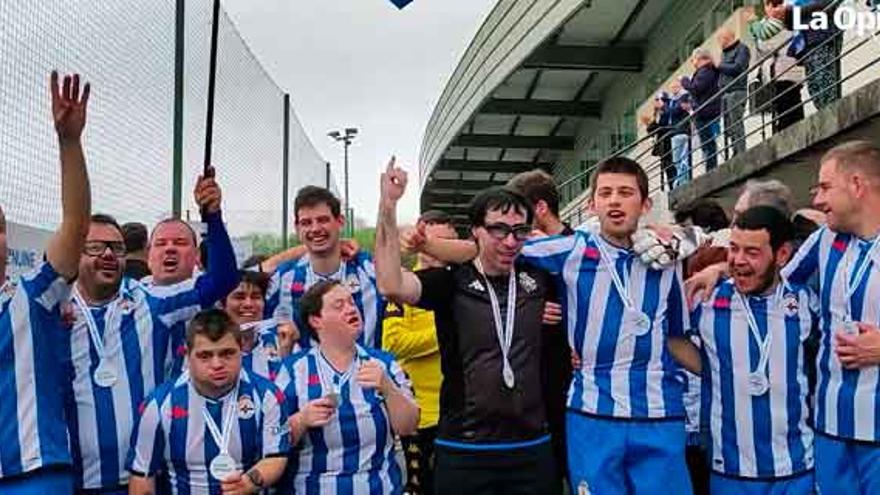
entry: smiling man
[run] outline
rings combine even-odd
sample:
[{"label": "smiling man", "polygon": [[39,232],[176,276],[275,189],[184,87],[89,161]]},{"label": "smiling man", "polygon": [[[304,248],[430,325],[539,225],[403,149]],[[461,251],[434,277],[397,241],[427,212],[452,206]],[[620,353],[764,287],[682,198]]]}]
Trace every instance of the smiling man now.
[{"label": "smiling man", "polygon": [[476,196],[470,206],[471,231],[477,243],[478,253],[473,262],[411,273],[402,270],[396,215],[397,204],[406,187],[406,172],[394,166],[393,159],[383,176],[376,238],[377,274],[381,289],[389,299],[434,311],[443,377],[440,400],[440,416],[436,443],[435,493],[460,495],[494,493],[552,494],[560,490],[548,431],[541,371],[542,316],[550,282],[545,272],[516,262],[522,247],[531,232],[534,213],[529,201],[517,193],[501,188],[489,189]]},{"label": "smiling man", "polygon": [[697,306],[692,313],[692,327],[702,343],[702,361],[688,339],[677,338],[670,341],[670,350],[689,370],[702,376],[705,391],[702,416],[708,419],[711,441],[708,459],[711,472],[711,493],[721,495],[745,493],[759,495],[779,493],[807,495],[814,493],[813,456],[813,432],[807,423],[809,387],[805,370],[805,343],[817,321],[811,307],[812,294],[807,288],[783,282],[779,272],[792,256],[793,226],[784,213],[771,206],[757,206],[739,213],[732,229],[727,263],[731,277],[720,284],[706,301]]},{"label": "smiling man", "polygon": [[340,237],[345,221],[339,200],[329,190],[314,186],[306,186],[299,191],[294,202],[295,225],[298,238],[307,249],[307,256],[280,264],[271,277],[267,298],[265,315],[283,322],[293,322],[300,334],[300,346],[306,349],[315,343],[308,333],[301,331],[306,325],[299,316],[298,301],[312,285],[321,280],[336,280],[351,291],[358,308],[363,316],[363,331],[358,340],[359,344],[372,348],[381,348],[381,331],[385,304],[376,286],[374,265],[368,253],[359,252],[351,259],[343,260]]}]

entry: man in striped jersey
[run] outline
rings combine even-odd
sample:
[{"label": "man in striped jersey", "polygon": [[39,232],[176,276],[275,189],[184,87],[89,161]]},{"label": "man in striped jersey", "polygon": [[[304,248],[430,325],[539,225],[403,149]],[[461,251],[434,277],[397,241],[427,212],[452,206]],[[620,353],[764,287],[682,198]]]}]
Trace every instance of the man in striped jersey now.
[{"label": "man in striped jersey", "polygon": [[70,471],[71,460],[60,392],[64,382],[64,370],[56,353],[58,340],[65,337],[61,322],[60,306],[68,298],[71,281],[77,276],[79,257],[87,233],[91,202],[89,181],[81,141],[90,89],[88,83],[80,90],[79,75],[67,76],[59,88],[57,73],[53,72],[50,79],[53,118],[60,148],[62,222],[46,248],[45,261],[38,267],[15,280],[5,281],[7,254],[6,223],[4,213],[0,208],[0,398],[0,493],[7,495],[39,495],[47,493],[69,494],[73,488],[73,477]]},{"label": "man in striped jersey", "polygon": [[793,227],[786,215],[774,207],[761,206],[748,209],[737,216],[730,237],[728,269],[732,276],[718,285],[710,296],[692,311],[692,326],[702,345],[702,363],[697,350],[686,337],[670,340],[670,350],[692,373],[702,373],[703,393],[703,413],[712,438],[708,456],[711,469],[711,493],[769,495],[777,493],[809,495],[813,493],[813,430],[807,425],[809,391],[805,368],[805,342],[817,323],[811,308],[812,293],[805,287],[789,284],[781,280],[779,272],[792,256]]},{"label": "man in striped jersey", "polygon": [[[820,346],[816,361],[817,375],[814,421],[816,482],[822,493],[847,493],[856,488],[861,493],[880,493],[880,327],[880,170],[880,147],[868,141],[855,141],[836,146],[822,157],[813,206],[827,214],[827,225],[809,237],[782,271],[782,275],[789,283],[804,284],[814,280],[818,283]],[[723,271],[720,267],[712,267],[689,282],[689,292],[694,294],[714,286]]]},{"label": "man in striped jersey", "polygon": [[295,224],[298,237],[308,251],[307,257],[280,264],[272,276],[267,297],[266,316],[293,323],[300,332],[300,347],[307,348],[313,345],[307,333],[301,331],[305,324],[299,316],[298,302],[306,290],[319,280],[337,280],[350,290],[363,317],[364,329],[357,342],[366,347],[381,349],[381,332],[385,303],[376,286],[375,272],[372,260],[367,253],[359,252],[350,260],[343,260],[340,236],[345,220],[339,200],[327,189],[314,186],[306,186],[299,191],[294,203]]},{"label": "man in striped jersey", "polygon": [[412,435],[418,426],[419,410],[413,398],[410,381],[391,354],[359,345],[357,339],[362,330],[361,318],[350,291],[334,279],[316,282],[300,300],[300,309],[306,330],[318,341],[317,345],[286,360],[276,382],[284,391],[291,414],[289,421],[291,436],[296,447],[292,486],[281,488],[285,493],[328,494],[400,494],[403,487],[402,473],[395,457],[394,435]]},{"label": "man in striped jersey", "polygon": [[239,327],[242,333],[242,366],[246,371],[274,381],[281,367],[282,359],[293,352],[298,352],[299,348],[298,343],[287,337],[290,333],[282,330],[274,319],[262,320],[265,302],[264,298],[268,283],[268,277],[264,274],[243,269],[240,273],[240,284],[223,301],[223,308],[230,317]]},{"label": "man in striped jersey", "polygon": [[524,259],[549,271],[565,284],[566,292],[562,300],[568,328],[568,343],[581,359],[582,368],[576,369],[569,392],[567,426],[569,477],[573,492],[587,490],[602,493],[692,493],[685,458],[685,434],[681,384],[676,377],[677,368],[666,348],[666,338],[684,335],[687,317],[679,263],[659,271],[644,264],[632,250],[632,234],[636,231],[640,217],[649,211],[648,178],[638,163],[625,158],[612,158],[598,165],[592,176],[590,206],[599,216],[600,234],[577,230],[574,236],[552,236],[527,242],[522,251]]},{"label": "man in striped jersey", "polygon": [[168,472],[172,494],[185,494],[254,494],[274,484],[283,474],[289,451],[289,439],[283,395],[271,382],[243,370],[241,364],[241,335],[239,327],[221,310],[207,310],[200,313],[190,322],[186,338],[189,371],[160,385],[143,403],[138,421],[132,433],[131,449],[128,455],[127,468],[132,474],[128,494],[145,495],[156,493],[155,475],[161,470]]},{"label": "man in striped jersey", "polygon": [[74,323],[69,333],[69,344],[65,350],[69,374],[66,404],[78,489],[125,493],[128,476],[124,464],[137,408],[145,396],[164,380],[171,331],[179,321],[191,318],[199,308],[212,305],[236,284],[237,275],[233,253],[220,215],[221,191],[211,176],[196,181],[195,200],[207,217],[213,254],[207,273],[193,281],[170,286],[146,287],[138,282],[122,278],[125,250],[121,229],[111,216],[94,215],[80,260],[79,277],[73,290]]},{"label": "man in striped jersey", "polygon": [[[195,290],[197,284],[202,283],[214,296],[209,305],[193,305],[182,311],[168,330],[169,342],[162,346],[169,349],[167,355],[156,353],[156,358],[164,361],[162,368],[166,376],[175,376],[182,371],[185,352],[185,342],[186,324],[198,311],[209,306],[232,290],[236,286],[234,252],[219,214],[209,214],[203,220],[207,225],[208,273],[197,274],[199,252],[196,232],[188,223],[176,218],[167,218],[156,224],[150,235],[148,251],[148,265],[152,275],[142,281],[149,292],[157,298],[167,297],[168,293],[183,293]],[[209,178],[215,175],[212,167],[208,173]],[[211,266],[224,268],[221,270],[210,270]],[[203,276],[208,278],[198,282]],[[211,236],[220,236],[212,240]]]}]

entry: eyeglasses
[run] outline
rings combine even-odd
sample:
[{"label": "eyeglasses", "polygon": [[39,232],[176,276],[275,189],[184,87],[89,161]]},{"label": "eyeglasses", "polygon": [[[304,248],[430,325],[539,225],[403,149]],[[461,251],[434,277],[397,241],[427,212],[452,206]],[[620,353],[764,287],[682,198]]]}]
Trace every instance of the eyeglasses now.
[{"label": "eyeglasses", "polygon": [[483,226],[491,237],[500,241],[505,239],[512,233],[515,239],[515,240],[521,242],[527,240],[531,233],[532,229],[530,225],[524,224],[511,225],[503,223],[494,223]]},{"label": "eyeglasses", "polygon": [[114,255],[118,257],[123,257],[126,253],[126,248],[124,242],[116,241],[87,241],[84,246],[83,251],[86,255],[94,257],[102,256],[105,252],[108,247]]}]

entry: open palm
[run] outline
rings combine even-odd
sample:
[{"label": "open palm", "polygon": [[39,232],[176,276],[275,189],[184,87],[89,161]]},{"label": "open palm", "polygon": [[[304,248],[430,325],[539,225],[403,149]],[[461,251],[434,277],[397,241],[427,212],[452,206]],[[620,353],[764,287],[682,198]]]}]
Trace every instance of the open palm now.
[{"label": "open palm", "polygon": [[50,78],[50,89],[52,97],[52,113],[57,134],[61,140],[75,140],[80,138],[86,122],[86,113],[90,90],[90,86],[87,82],[80,92],[80,78],[78,74],[64,76],[63,81],[59,86],[59,76],[57,72],[53,71]]}]

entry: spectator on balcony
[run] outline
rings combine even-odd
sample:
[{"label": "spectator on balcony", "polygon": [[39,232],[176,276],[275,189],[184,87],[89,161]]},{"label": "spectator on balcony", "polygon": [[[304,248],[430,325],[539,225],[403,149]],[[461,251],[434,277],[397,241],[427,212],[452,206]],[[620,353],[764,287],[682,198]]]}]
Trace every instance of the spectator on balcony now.
[{"label": "spectator on balcony", "polygon": [[726,156],[731,157],[745,151],[746,147],[744,117],[747,98],[747,82],[751,56],[750,49],[738,39],[733,31],[727,28],[722,28],[716,38],[722,49],[721,57],[717,66],[719,73],[719,86],[723,92],[722,101]]},{"label": "spectator on balcony", "polygon": [[784,29],[784,25],[779,24],[778,29],[767,30],[755,33],[755,29],[761,29],[762,24],[758,22],[753,22],[748,25],[756,42],[758,56],[763,60],[760,74],[763,81],[767,81],[767,87],[772,99],[770,105],[773,117],[772,130],[776,133],[803,119],[804,115],[801,92],[805,77],[803,67],[797,63],[797,60],[789,55],[787,48],[793,35],[791,31]]},{"label": "spectator on balcony", "polygon": [[717,167],[717,148],[716,139],[719,133],[719,119],[721,111],[721,101],[718,95],[720,74],[712,59],[711,53],[706,48],[698,48],[693,51],[692,62],[695,69],[693,76],[689,78],[685,77],[681,80],[682,86],[693,96],[694,116],[694,124],[697,130],[707,172]]},{"label": "spectator on balcony", "polygon": [[672,187],[676,187],[689,181],[691,177],[690,146],[690,123],[689,116],[692,106],[690,94],[683,88],[680,81],[675,80],[669,86],[670,92],[667,107],[670,129],[670,142],[672,157],[676,173],[676,178]]},{"label": "spectator on balcony", "polygon": [[[669,190],[673,188],[674,181],[677,174],[672,154],[671,141],[671,115],[669,106],[670,98],[668,94],[662,91],[656,94],[652,103],[653,111],[642,116],[642,122],[646,127],[647,134],[653,134],[653,140],[652,155],[658,158],[662,172]],[[661,185],[665,182],[661,179]]]},{"label": "spectator on balcony", "polygon": [[[808,90],[814,104],[820,110],[841,97],[841,66],[842,36],[832,21],[827,29],[810,29],[796,30],[787,50],[787,55],[795,58],[805,68]],[[814,12],[825,11],[832,17],[840,0],[765,0],[764,9],[766,17],[749,28],[757,39],[766,40],[775,35],[784,28],[794,31],[794,8],[800,8],[800,19],[810,19]]]}]

